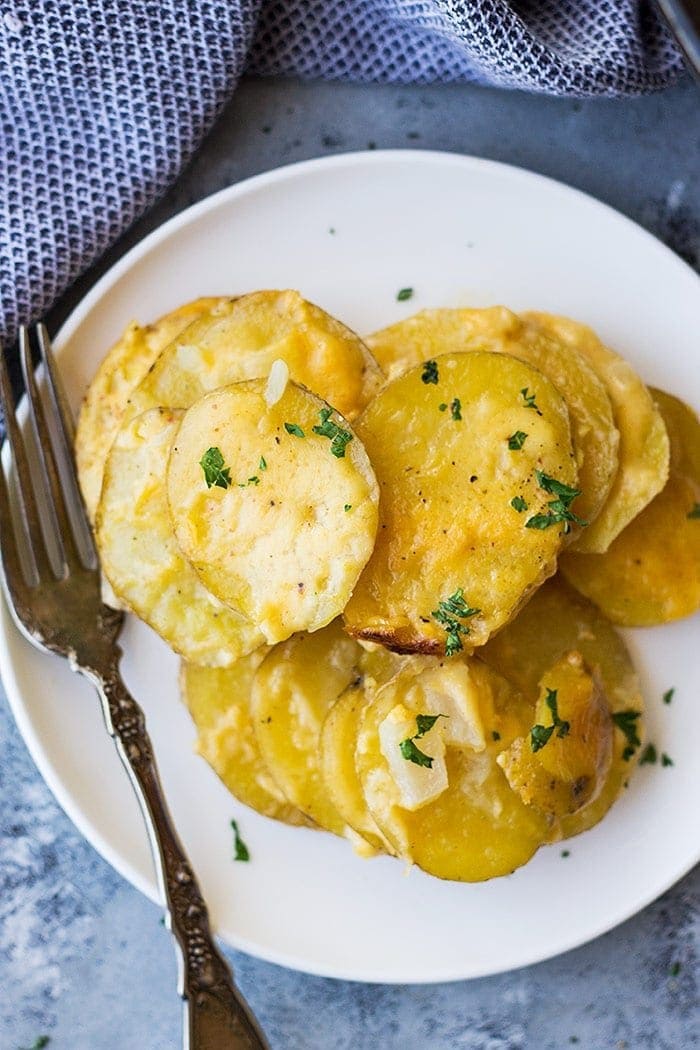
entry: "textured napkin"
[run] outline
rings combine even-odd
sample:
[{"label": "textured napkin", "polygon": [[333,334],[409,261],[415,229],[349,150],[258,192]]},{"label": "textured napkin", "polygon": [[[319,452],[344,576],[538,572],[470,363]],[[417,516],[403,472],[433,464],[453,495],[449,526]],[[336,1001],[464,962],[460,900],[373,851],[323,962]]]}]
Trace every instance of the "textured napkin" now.
[{"label": "textured napkin", "polygon": [[242,72],[389,82],[468,81],[577,97],[637,94],[661,88],[676,80],[682,68],[681,57],[648,3],[637,0],[378,0],[0,0],[0,339],[13,339],[18,323],[39,318],[82,269],[86,269],[172,182],[230,97]]}]

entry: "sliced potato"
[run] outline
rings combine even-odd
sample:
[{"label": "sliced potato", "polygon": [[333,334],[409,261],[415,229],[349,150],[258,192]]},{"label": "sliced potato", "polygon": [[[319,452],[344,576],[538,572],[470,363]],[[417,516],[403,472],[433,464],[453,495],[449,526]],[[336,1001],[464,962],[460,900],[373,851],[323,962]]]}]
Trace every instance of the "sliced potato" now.
[{"label": "sliced potato", "polygon": [[[526,321],[505,307],[493,307],[482,309],[439,309],[425,310],[369,337],[368,344],[390,379],[423,362],[448,352],[489,351],[509,354],[539,369],[558,389],[568,406],[579,475],[578,484],[581,494],[577,501],[577,514],[588,522],[594,521],[606,501],[617,471],[619,434],[615,425],[610,399],[601,380],[583,355],[534,323]],[[579,529],[573,528],[568,541],[575,541]]]},{"label": "sliced potato", "polygon": [[[477,659],[458,658],[446,661],[431,657],[415,657],[373,696],[364,713],[357,744],[356,762],[366,801],[378,826],[399,855],[439,878],[473,882],[507,874],[526,862],[547,838],[549,821],[542,813],[527,806],[511,788],[497,762],[497,754],[531,726],[533,706],[506,681]],[[476,716],[483,732],[481,742],[468,747],[448,744],[443,732],[452,718],[439,718],[413,742],[421,754],[433,761],[432,769],[404,756],[401,744],[421,729],[417,716],[438,715],[442,688],[448,701],[463,689],[465,676],[476,701]]]},{"label": "sliced potato", "polygon": [[321,765],[325,787],[331,801],[348,826],[376,851],[392,852],[392,848],[377,826],[367,806],[355,766],[355,750],[362,714],[367,701],[367,687],[374,689],[392,676],[400,667],[402,658],[389,653],[380,647],[378,652],[360,652],[357,665],[359,673],[330,709],[323,724],[320,741],[321,751]]},{"label": "sliced potato", "polygon": [[[378,494],[376,480],[364,448],[342,419],[310,392],[291,382],[275,405],[266,405],[264,380],[253,380],[220,389],[204,397],[185,413],[170,458],[167,475],[168,497],[177,542],[208,590],[258,626],[269,643],[282,641],[298,630],[314,631],[328,623],[342,611],[361,571],[370,556],[376,534]],[[201,462],[211,448],[223,457],[229,483],[208,485]]]},{"label": "sliced potato", "polygon": [[208,392],[235,382],[267,376],[274,361],[281,358],[288,365],[292,378],[326,399],[348,418],[354,418],[384,382],[381,371],[361,339],[334,318],[293,291],[259,291],[226,302],[213,317],[203,318],[186,329],[165,351],[129,400],[128,415],[132,416],[154,406],[187,408]]},{"label": "sliced potato", "polygon": [[590,363],[606,386],[612,404],[615,421],[620,434],[618,471],[605,505],[593,524],[578,537],[573,546],[580,551],[590,553],[604,553],[617,536],[663,488],[668,477],[669,461],[669,441],[662,417],[642,380],[625,360],[602,344],[591,329],[573,320],[544,313],[532,312],[523,316],[547,332],[553,334],[568,347],[581,353]]},{"label": "sliced potato", "polygon": [[177,308],[150,325],[142,326],[134,322],[130,324],[104,358],[88,389],[80,411],[75,441],[75,453],[81,489],[90,520],[94,522],[100,495],[105,462],[122,420],[129,397],[134,389],[142,380],[163,349],[197,318],[211,310],[224,299],[201,298]]},{"label": "sliced potato", "polygon": [[668,622],[691,614],[700,608],[700,512],[692,517],[693,511],[700,501],[700,423],[696,414],[684,403],[668,394],[651,389],[668,431],[671,450],[669,479],[664,488],[618,536],[604,554],[567,554],[562,558],[561,568],[568,581],[590,599],[615,623],[626,626],[651,626]]},{"label": "sliced potato", "polygon": [[342,836],[347,833],[346,823],[329,796],[323,778],[320,741],[324,720],[338,698],[359,673],[360,647],[344,633],[341,621],[337,620],[314,634],[301,634],[274,648],[261,665],[254,680],[252,702],[255,730],[259,746],[267,767],[288,800],[323,828]]},{"label": "sliced potato", "polygon": [[511,786],[527,805],[531,805],[552,818],[556,825],[561,818],[579,811],[598,797],[608,776],[612,758],[613,724],[610,710],[597,674],[587,672],[580,652],[573,651],[560,658],[542,678],[532,728],[528,734],[515,740],[497,759]]},{"label": "sliced potato", "polygon": [[[372,402],[355,425],[376,472],[380,487],[380,526],[374,551],[343,614],[352,636],[379,642],[398,652],[437,653],[480,645],[509,619],[529,594],[554,572],[565,526],[554,521],[546,528],[527,527],[528,521],[548,512],[553,496],[542,487],[544,476],[570,487],[577,482],[566,407],[559,393],[542,374],[506,354],[476,353],[445,355],[437,359],[438,383],[424,381],[422,365],[393,380]],[[528,434],[522,448],[510,449],[509,438],[518,432]],[[537,405],[527,407],[533,396]]]},{"label": "sliced potato", "polygon": [[173,535],[168,508],[165,482],[168,457],[182,414],[156,408],[133,420],[120,430],[107,459],[102,493],[96,519],[96,540],[103,570],[119,599],[157,632],[178,653],[191,662],[217,666],[227,666],[264,643],[264,636],[248,620],[223,604],[207,590],[179,551]]},{"label": "sliced potato", "polygon": [[[605,783],[597,798],[578,812],[561,820],[561,832],[566,838],[588,829],[600,821],[618,796],[636,764],[644,738],[643,710],[644,706],[637,676],[625,644],[609,622],[596,608],[557,577],[543,586],[513,621],[481,650],[479,656],[534,702],[539,697],[539,682],[561,657],[573,650],[580,652],[587,666],[599,675],[604,693],[614,717],[629,728],[629,735],[617,724],[614,733],[612,763]],[[633,732],[639,743],[633,744]]]},{"label": "sliced potato", "polygon": [[290,824],[309,825],[308,818],[289,803],[266,768],[256,739],[251,710],[251,694],[255,672],[269,651],[265,646],[227,668],[211,668],[183,662],[180,679],[183,699],[189,709],[198,732],[197,749],[235,797],[261,814]]}]

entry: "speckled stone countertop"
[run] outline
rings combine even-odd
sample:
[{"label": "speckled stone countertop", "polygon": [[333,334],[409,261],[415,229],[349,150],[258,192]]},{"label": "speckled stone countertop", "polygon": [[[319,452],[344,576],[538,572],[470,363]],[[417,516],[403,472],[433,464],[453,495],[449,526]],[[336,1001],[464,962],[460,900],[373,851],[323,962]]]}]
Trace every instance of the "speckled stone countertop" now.
[{"label": "speckled stone countertop", "polygon": [[[700,91],[688,82],[662,95],[631,101],[564,101],[462,86],[386,87],[246,81],[176,188],[56,308],[52,320],[57,325],[99,274],[125,250],[166,218],[211,192],[254,173],[300,159],[351,149],[393,147],[438,148],[503,160],[555,177],[597,196],[646,226],[696,266],[700,266]],[[586,1050],[682,1050],[700,1045],[699,965],[700,929],[700,870],[696,869],[661,899],[616,930],[573,953],[514,973],[466,983],[422,987],[370,986],[307,977],[231,952],[240,985],[262,1022],[274,1050],[560,1050],[574,1045]],[[175,961],[158,909],[127,885],[76,832],[41,780],[0,697],[0,1048],[10,1050],[45,1045],[54,1050],[174,1050],[180,1045],[180,1007],[175,994]]]}]

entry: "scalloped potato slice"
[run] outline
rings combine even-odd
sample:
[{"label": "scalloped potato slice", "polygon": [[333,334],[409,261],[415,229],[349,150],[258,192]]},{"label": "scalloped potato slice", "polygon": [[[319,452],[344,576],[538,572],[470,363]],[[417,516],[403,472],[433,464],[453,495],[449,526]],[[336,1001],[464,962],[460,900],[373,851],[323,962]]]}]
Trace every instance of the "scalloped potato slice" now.
[{"label": "scalloped potato slice", "polygon": [[[529,860],[548,835],[549,821],[544,815],[526,805],[511,787],[497,762],[497,754],[530,729],[533,706],[506,681],[477,659],[440,660],[433,657],[415,657],[374,695],[364,712],[356,749],[357,770],[370,812],[397,854],[439,878],[471,882],[508,874]],[[417,729],[416,715],[437,714],[433,701],[439,701],[441,674],[447,694],[453,695],[451,679],[457,676],[462,687],[466,675],[476,696],[484,738],[478,749],[438,742],[437,736],[448,719],[439,719],[415,743],[421,752],[436,763],[431,770],[403,757],[400,737]],[[406,767],[405,778],[416,778],[415,791],[424,790],[424,804],[405,808],[397,763]],[[419,778],[429,779],[443,754],[447,782],[420,784]]]},{"label": "scalloped potato slice", "polygon": [[[167,470],[168,497],[177,543],[205,585],[217,597],[256,625],[268,643],[282,641],[298,630],[318,630],[342,611],[359,575],[370,556],[376,534],[378,494],[376,480],[366,452],[344,420],[312,393],[291,382],[275,405],[265,403],[265,380],[253,380],[216,390],[195,403],[183,416]],[[201,461],[211,448],[218,450],[230,475],[229,484],[208,486]]]},{"label": "scalloped potato slice", "polygon": [[562,573],[575,588],[591,600],[615,623],[625,626],[651,626],[672,621],[691,614],[700,608],[700,512],[693,517],[693,510],[700,501],[700,423],[696,414],[679,399],[652,388],[651,392],[662,415],[670,438],[670,477],[664,488],[616,538],[604,554],[567,554],[561,560]]},{"label": "scalloped potato slice", "polygon": [[323,779],[328,796],[346,824],[377,852],[393,852],[392,848],[377,826],[367,806],[355,765],[355,750],[362,714],[367,701],[367,689],[376,687],[393,676],[402,664],[402,658],[382,649],[378,652],[361,652],[358,657],[358,674],[329,711],[323,724],[320,741]]},{"label": "scalloped potato slice", "polygon": [[639,742],[636,746],[618,725],[614,731],[612,760],[606,781],[597,798],[579,812],[563,818],[560,826],[563,837],[570,837],[590,828],[599,822],[617,798],[636,765],[644,738],[644,704],[635,670],[626,646],[611,624],[595,607],[557,577],[544,585],[512,621],[480,651],[479,656],[532,701],[538,700],[540,679],[569,651],[578,650],[590,671],[598,674],[611,712],[634,731]]},{"label": "scalloped potato slice", "polygon": [[90,520],[94,522],[101,491],[105,460],[121,424],[129,397],[135,388],[143,379],[164,348],[197,318],[209,312],[218,304],[226,300],[211,297],[199,299],[181,306],[149,325],[130,324],[104,358],[90,384],[82,404],[78,421],[75,442],[75,452],[80,486]]},{"label": "scalloped potato slice", "polygon": [[[546,513],[553,497],[542,488],[536,470],[568,486],[576,485],[576,470],[566,407],[560,394],[542,374],[508,355],[476,352],[444,355],[437,359],[438,382],[425,382],[422,366],[403,374],[385,387],[354,425],[369,455],[380,486],[380,524],[373,555],[358,582],[344,614],[348,630],[355,637],[381,643],[398,652],[438,653],[481,645],[510,618],[529,594],[554,572],[565,530],[560,522],[541,529],[526,526],[530,519]],[[519,431],[528,435],[522,448],[510,449],[509,438]],[[532,396],[536,407],[527,407]]]},{"label": "scalloped potato slice", "polygon": [[547,815],[557,824],[561,818],[579,811],[598,797],[608,776],[612,758],[613,726],[610,709],[597,674],[589,673],[579,652],[573,651],[560,658],[542,678],[533,721],[540,734],[533,744],[532,731],[516,740],[496,758],[511,786],[525,802]]},{"label": "scalloped potato slice", "polygon": [[[367,338],[368,345],[389,377],[393,378],[409,368],[448,352],[488,351],[509,354],[537,368],[553,383],[565,400],[568,408],[578,469],[578,484],[581,494],[577,501],[577,514],[590,523],[596,518],[607,498],[617,471],[619,434],[614,421],[611,403],[604,385],[584,356],[576,350],[504,307],[498,306],[484,309],[448,308],[424,310]],[[576,527],[571,530],[568,542],[574,541],[579,531]]]},{"label": "scalloped potato slice", "polygon": [[120,430],[107,459],[102,493],[96,517],[96,539],[102,569],[119,599],[149,625],[178,653],[191,662],[226,667],[260,646],[265,640],[259,629],[207,591],[178,548],[171,527],[165,484],[167,463],[171,444],[177,432],[182,413],[156,408],[131,421]]},{"label": "scalloped potato slice", "polygon": [[253,683],[252,706],[255,731],[260,750],[267,767],[287,799],[320,826],[338,835],[347,835],[346,823],[329,796],[323,777],[321,751],[321,733],[325,718],[337,700],[359,672],[360,647],[343,632],[341,622],[337,620],[315,634],[299,634],[273,649],[260,666]]},{"label": "scalloped potato slice", "polygon": [[251,695],[255,672],[269,651],[268,647],[263,647],[226,668],[211,668],[183,662],[180,677],[182,697],[190,712],[198,732],[197,750],[236,798],[261,814],[294,825],[310,825],[308,818],[289,803],[266,768],[256,739],[251,708]]},{"label": "scalloped potato slice", "polygon": [[604,553],[620,533],[662,489],[667,481],[669,468],[669,440],[662,417],[644,383],[625,360],[605,346],[590,328],[571,319],[539,312],[528,312],[524,317],[558,338],[568,347],[579,352],[587,359],[605,385],[612,404],[614,418],[620,434],[618,470],[605,505],[592,525],[578,537],[573,546],[577,550],[589,553]]},{"label": "scalloped potato slice", "polygon": [[187,408],[210,391],[236,382],[267,376],[274,361],[282,358],[288,366],[292,378],[332,403],[346,418],[353,418],[383,384],[383,375],[366,346],[358,336],[320,308],[302,298],[297,291],[255,291],[223,304],[213,316],[202,318],[184,331],[164,352],[131,397],[127,412],[128,418],[156,405]]}]

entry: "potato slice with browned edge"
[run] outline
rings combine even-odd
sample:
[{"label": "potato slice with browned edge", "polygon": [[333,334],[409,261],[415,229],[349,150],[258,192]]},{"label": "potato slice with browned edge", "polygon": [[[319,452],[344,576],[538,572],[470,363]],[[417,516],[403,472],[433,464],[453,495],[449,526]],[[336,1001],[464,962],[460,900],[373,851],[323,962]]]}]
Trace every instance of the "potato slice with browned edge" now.
[{"label": "potato slice with browned edge", "polygon": [[573,548],[586,553],[604,553],[615,538],[663,488],[668,477],[669,463],[669,440],[663,420],[647,388],[631,366],[621,357],[605,346],[590,328],[571,319],[539,312],[531,312],[523,316],[547,332],[553,334],[568,347],[581,353],[589,362],[605,385],[611,401],[616,425],[620,434],[619,467],[607,500],[596,520],[574,541]]},{"label": "potato slice with browned edge", "polygon": [[664,488],[618,536],[604,554],[567,554],[562,558],[561,568],[568,581],[590,599],[615,623],[626,626],[654,626],[688,616],[700,608],[700,423],[696,414],[685,404],[671,395],[652,389],[652,394],[665,422],[670,440],[671,454],[669,479]]},{"label": "potato slice with browned edge", "polygon": [[561,818],[579,811],[598,797],[608,776],[612,758],[613,726],[610,709],[597,673],[589,673],[579,652],[573,651],[560,658],[542,678],[532,727],[526,736],[517,738],[497,759],[511,786],[525,802],[551,817],[556,828]]},{"label": "potato slice with browned edge", "polygon": [[367,701],[368,690],[384,683],[400,668],[403,658],[390,653],[379,646],[376,652],[361,652],[358,661],[358,674],[330,710],[323,724],[320,741],[323,778],[328,796],[343,819],[374,851],[393,852],[392,848],[377,826],[367,806],[355,766],[355,751],[362,714]]},{"label": "potato slice with browned edge", "polygon": [[[509,354],[539,369],[557,388],[567,402],[578,469],[578,484],[581,494],[577,501],[577,514],[589,523],[593,522],[607,499],[617,470],[619,435],[614,422],[611,403],[604,385],[584,356],[535,324],[524,320],[507,308],[498,306],[483,309],[449,308],[424,310],[369,337],[366,341],[390,379],[420,363],[448,352],[490,351]],[[575,541],[579,530],[573,527],[568,542]]]},{"label": "potato slice with browned edge", "polygon": [[228,666],[263,643],[265,639],[257,627],[208,592],[177,547],[171,526],[165,485],[167,463],[171,445],[179,426],[181,413],[156,408],[131,421],[119,431],[106,463],[104,481],[96,521],[96,539],[102,568],[119,599],[149,625],[178,653],[190,661],[215,666]]},{"label": "potato slice with browned edge", "polygon": [[322,774],[320,740],[323,723],[334,703],[358,674],[361,648],[343,632],[341,621],[337,620],[315,634],[301,634],[274,648],[259,667],[253,684],[252,707],[255,730],[260,750],[267,767],[287,799],[320,826],[338,835],[347,835],[346,822],[336,809],[326,789]]},{"label": "potato slice with browned edge", "polygon": [[180,677],[182,697],[189,710],[197,729],[197,750],[213,769],[231,793],[240,801],[263,815],[294,825],[310,825],[310,820],[288,801],[266,768],[256,739],[251,710],[251,694],[255,672],[269,651],[268,647],[263,647],[227,668],[211,668],[183,662]]},{"label": "potato slice with browned edge", "polygon": [[383,375],[366,346],[358,336],[320,308],[303,299],[297,291],[258,291],[224,303],[213,315],[191,325],[166,350],[131,397],[127,412],[129,417],[156,406],[187,408],[209,391],[240,381],[267,376],[274,361],[281,358],[287,364],[292,378],[326,399],[348,418],[354,418],[383,383]]},{"label": "potato slice with browned edge", "polygon": [[[265,402],[265,380],[254,380],[225,387],[206,395],[185,413],[170,458],[167,474],[168,495],[176,540],[208,590],[258,626],[268,643],[280,642],[299,630],[318,630],[341,612],[372,550],[377,526],[378,491],[375,476],[364,448],[343,419],[316,396],[291,381],[273,406]],[[218,476],[208,472],[208,457],[222,464]]]},{"label": "potato slice with browned edge", "polygon": [[636,764],[644,738],[643,710],[644,706],[637,676],[625,644],[608,620],[590,603],[557,577],[543,586],[513,621],[481,650],[479,655],[534,702],[539,697],[539,682],[561,657],[571,651],[579,651],[588,668],[599,676],[615,725],[612,762],[605,784],[597,798],[578,812],[563,818],[560,825],[562,836],[569,837],[586,830],[600,821],[618,796]]},{"label": "potato slice with browned edge", "polygon": [[75,441],[75,452],[80,486],[90,520],[94,522],[100,495],[105,462],[122,421],[129,397],[135,388],[143,379],[164,348],[197,318],[209,312],[218,304],[228,300],[213,298],[201,298],[177,308],[146,327],[132,322],[106,355],[91,382],[80,410]]},{"label": "potato slice with browned edge", "polygon": [[478,352],[444,355],[395,379],[374,399],[354,426],[372,461],[380,486],[380,526],[374,552],[344,612],[349,632],[356,637],[382,643],[397,652],[450,653],[482,644],[513,615],[520,604],[555,570],[572,498],[577,494],[575,463],[565,402],[549,380],[525,363],[503,354]]},{"label": "potato slice with browned edge", "polygon": [[439,878],[472,882],[505,875],[527,862],[548,836],[548,818],[522,802],[497,763],[497,755],[531,727],[533,704],[478,659],[415,657],[375,695],[364,711],[356,749],[356,765],[367,803],[378,826],[399,855]]}]

